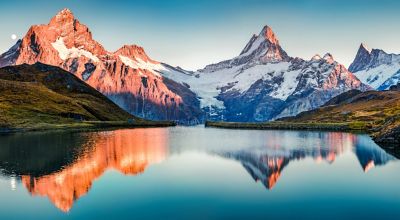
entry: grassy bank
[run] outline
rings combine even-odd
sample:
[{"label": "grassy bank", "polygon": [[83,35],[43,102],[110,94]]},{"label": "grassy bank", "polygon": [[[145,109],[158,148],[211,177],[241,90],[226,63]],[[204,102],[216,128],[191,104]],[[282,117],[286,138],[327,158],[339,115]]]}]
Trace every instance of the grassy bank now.
[{"label": "grassy bank", "polygon": [[362,122],[342,123],[314,123],[292,122],[255,122],[251,123],[245,122],[246,123],[238,122],[223,122],[207,121],[205,124],[206,127],[227,128],[230,129],[256,129],[287,130],[313,130],[336,131],[367,131],[369,126],[368,124]]}]

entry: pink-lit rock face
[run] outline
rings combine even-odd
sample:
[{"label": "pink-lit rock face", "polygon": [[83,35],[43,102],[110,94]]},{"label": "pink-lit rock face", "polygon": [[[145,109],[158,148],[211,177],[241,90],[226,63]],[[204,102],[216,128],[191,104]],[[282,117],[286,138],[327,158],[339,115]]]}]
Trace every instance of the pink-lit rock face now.
[{"label": "pink-lit rock face", "polygon": [[125,175],[137,175],[143,172],[149,165],[162,162],[168,156],[168,131],[164,129],[159,129],[155,128],[150,130],[149,129],[119,130],[110,132],[96,133],[92,135],[86,144],[89,144],[92,150],[80,156],[74,163],[55,173],[41,177],[33,177],[26,175],[21,177],[22,182],[32,195],[42,196],[46,196],[56,207],[65,212],[69,211],[72,207],[75,201],[86,194],[90,189],[93,183],[97,178],[101,177],[106,170],[113,169],[118,171]]},{"label": "pink-lit rock face", "polygon": [[92,34],[87,26],[80,23],[68,9],[64,9],[51,19],[49,23],[44,25],[35,25],[31,27],[23,39],[14,48],[7,60],[3,60],[0,65],[15,65],[25,63],[31,64],[39,62],[60,67],[74,74],[87,83],[109,97],[115,102],[129,112],[149,119],[195,121],[201,120],[201,113],[196,95],[183,85],[163,77],[160,72],[176,70],[149,58],[142,47],[135,45],[125,45],[115,52],[109,52],[99,43],[92,38]]}]

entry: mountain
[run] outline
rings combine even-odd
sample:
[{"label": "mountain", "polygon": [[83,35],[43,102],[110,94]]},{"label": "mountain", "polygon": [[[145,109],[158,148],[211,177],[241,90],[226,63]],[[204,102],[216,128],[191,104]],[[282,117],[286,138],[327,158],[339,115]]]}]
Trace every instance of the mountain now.
[{"label": "mountain", "polygon": [[349,67],[349,71],[353,72],[362,82],[369,85],[377,90],[386,90],[390,88],[390,86],[395,85],[400,81],[400,54],[389,54],[384,51],[379,49],[375,49],[369,50],[365,44],[361,44],[356,55],[355,59]]},{"label": "mountain", "polygon": [[258,35],[253,35],[250,40],[238,56],[232,59],[209,65],[190,76],[175,75],[169,77],[186,84],[200,97],[201,106],[207,113],[208,119],[213,120],[238,121],[264,121],[276,119],[282,117],[295,115],[301,112],[319,107],[333,97],[346,91],[353,89],[366,90],[371,88],[359,80],[341,64],[334,60],[333,56],[328,53],[322,57],[317,55],[308,60],[290,57],[282,48],[275,34],[269,26],[265,26]]},{"label": "mountain", "polygon": [[60,68],[39,63],[31,65],[25,64],[0,68],[0,131],[5,131],[17,129],[38,129],[51,127],[74,126],[92,126],[88,121],[123,121],[127,123],[132,120],[132,124],[144,125],[148,122],[129,114],[96,90],[88,85],[72,74]]},{"label": "mountain", "polygon": [[46,24],[32,26],[23,39],[18,41],[11,49],[0,56],[0,66],[16,65],[25,63],[32,64],[39,62],[60,67],[74,74],[79,78],[108,97],[122,108],[135,115],[149,119],[182,121],[187,123],[201,121],[203,116],[199,106],[199,102],[195,94],[185,85],[176,82],[163,76],[164,73],[193,74],[188,72],[151,59],[147,55],[142,47],[135,45],[125,45],[114,52],[107,51],[101,44],[94,40],[88,27],[80,23],[69,9],[63,9]]}]

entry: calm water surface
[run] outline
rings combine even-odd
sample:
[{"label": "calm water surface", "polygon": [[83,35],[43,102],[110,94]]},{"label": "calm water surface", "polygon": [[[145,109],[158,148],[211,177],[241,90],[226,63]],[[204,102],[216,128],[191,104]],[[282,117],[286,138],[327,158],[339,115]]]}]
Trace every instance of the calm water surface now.
[{"label": "calm water surface", "polygon": [[0,219],[214,219],[224,218],[239,219],[291,219],[295,218],[318,219],[400,219],[400,168],[399,155],[379,148],[367,135],[331,132],[230,130],[195,127],[132,129],[96,132],[68,133],[31,133],[0,136]]}]

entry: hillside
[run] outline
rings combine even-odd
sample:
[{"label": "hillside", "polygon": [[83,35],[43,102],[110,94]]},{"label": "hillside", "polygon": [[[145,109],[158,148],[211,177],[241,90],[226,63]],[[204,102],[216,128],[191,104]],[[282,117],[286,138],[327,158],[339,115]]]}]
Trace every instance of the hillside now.
[{"label": "hillside", "polygon": [[123,110],[99,92],[88,85],[72,74],[60,68],[39,63],[31,65],[23,64],[22,65],[5,67],[0,69],[0,131],[24,130],[53,128],[76,127],[91,127],[121,125],[130,123],[132,126],[137,125],[146,125],[157,124],[133,116]]},{"label": "hillside", "polygon": [[388,91],[369,91],[361,93],[353,91],[350,91],[342,94],[329,101],[323,106],[317,109],[301,113],[294,117],[285,118],[280,121],[296,123],[298,122],[319,123],[350,123],[355,124],[358,128],[368,130],[373,136],[375,141],[379,143],[400,143],[400,92],[393,89]]}]

